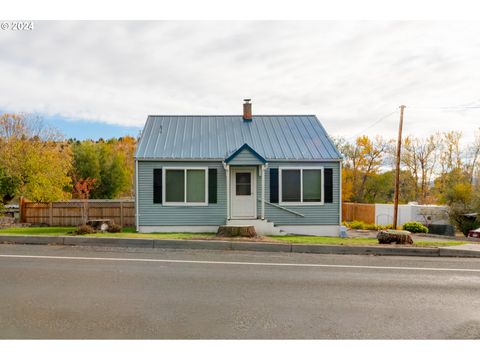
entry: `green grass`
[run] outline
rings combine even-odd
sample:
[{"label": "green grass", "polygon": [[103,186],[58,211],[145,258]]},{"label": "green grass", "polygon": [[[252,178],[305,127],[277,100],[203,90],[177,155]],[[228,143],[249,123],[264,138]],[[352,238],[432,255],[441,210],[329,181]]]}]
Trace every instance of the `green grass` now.
[{"label": "green grass", "polygon": [[[144,233],[136,233],[135,228],[131,227],[131,228],[128,227],[123,229],[121,233],[99,233],[84,235],[81,236],[96,237],[130,238],[144,238],[167,239],[203,239],[212,237],[216,234],[210,233],[152,233],[148,234]],[[71,235],[76,228],[72,227],[21,227],[15,228],[0,229],[0,234],[19,235],[25,235],[56,236],[64,236]]]},{"label": "green grass", "polygon": [[[280,242],[299,244],[347,245],[378,245],[377,239],[373,238],[346,238],[332,237],[310,236],[273,236],[268,238]],[[135,228],[124,228],[121,233],[99,233],[86,235],[82,235],[88,237],[134,238],[165,239],[170,239],[174,240],[181,239],[207,239],[212,238],[216,235],[211,233],[136,233]],[[62,236],[71,235],[76,227],[25,227],[21,228],[14,228],[0,229],[0,234],[21,235]],[[422,247],[435,247],[461,245],[467,243],[462,241],[415,241],[413,246]]]},{"label": "green grass", "polygon": [[[270,237],[278,241],[296,244],[306,244],[341,245],[378,245],[378,240],[374,238],[345,238],[331,237],[309,236],[272,236]],[[414,241],[413,246],[420,247],[433,247],[452,246],[465,244],[467,242],[457,241]]]},{"label": "green grass", "polygon": [[337,245],[367,245],[378,244],[378,240],[371,238],[346,238],[332,237],[310,236],[290,236],[271,236],[270,238],[274,239],[278,241],[297,244],[314,244]]},{"label": "green grass", "polygon": [[173,240],[182,239],[186,240],[191,239],[205,239],[214,237],[216,235],[213,233],[136,233],[134,229],[125,228],[121,233],[99,233],[83,235],[89,237],[101,237],[124,238],[138,238],[161,239],[171,239]]},{"label": "green grass", "polygon": [[469,242],[457,241],[440,241],[436,242],[430,241],[414,241],[414,246],[423,247],[434,247],[453,246],[466,244]]},{"label": "green grass", "polygon": [[0,234],[19,235],[34,235],[55,236],[62,236],[67,235],[67,233],[72,231],[76,228],[72,227],[17,227],[19,228],[14,228],[0,229]]}]

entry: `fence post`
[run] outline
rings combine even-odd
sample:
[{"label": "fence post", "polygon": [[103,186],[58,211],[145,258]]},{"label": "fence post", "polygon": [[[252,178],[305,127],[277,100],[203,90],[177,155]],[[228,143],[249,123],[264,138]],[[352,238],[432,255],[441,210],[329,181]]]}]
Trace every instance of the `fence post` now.
[{"label": "fence post", "polygon": [[25,215],[26,211],[25,206],[25,199],[22,195],[19,200],[19,214],[20,220],[19,218],[20,223],[22,223],[26,222]]},{"label": "fence post", "polygon": [[121,223],[120,225],[123,229],[124,223],[124,216],[123,212],[124,210],[123,205],[123,201],[120,201],[120,223]]},{"label": "fence post", "polygon": [[51,201],[49,204],[49,226],[52,226],[53,224],[53,204]]}]

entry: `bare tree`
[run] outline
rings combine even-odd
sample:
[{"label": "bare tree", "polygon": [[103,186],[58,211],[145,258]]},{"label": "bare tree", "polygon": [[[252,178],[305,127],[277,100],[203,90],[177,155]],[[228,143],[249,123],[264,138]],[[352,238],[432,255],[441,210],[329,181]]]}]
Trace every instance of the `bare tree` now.
[{"label": "bare tree", "polygon": [[475,139],[473,143],[468,147],[466,152],[465,167],[470,180],[470,184],[473,184],[477,170],[480,166],[479,167],[480,159],[480,127],[476,133]]}]

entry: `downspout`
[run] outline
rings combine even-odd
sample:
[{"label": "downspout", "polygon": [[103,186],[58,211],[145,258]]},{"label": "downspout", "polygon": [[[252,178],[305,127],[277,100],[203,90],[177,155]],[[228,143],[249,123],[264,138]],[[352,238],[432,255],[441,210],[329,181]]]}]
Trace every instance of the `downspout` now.
[{"label": "downspout", "polygon": [[261,211],[261,219],[264,220],[265,218],[265,170],[267,169],[268,165],[268,163],[261,165],[262,173],[261,172],[262,180],[262,192]]},{"label": "downspout", "polygon": [[342,182],[343,184],[342,175],[342,168],[343,164],[341,160],[339,162],[339,179],[340,177],[339,184],[339,225],[342,225]]},{"label": "downspout", "polygon": [[136,222],[135,220],[136,226],[136,230],[138,233],[139,229],[139,204],[138,199],[139,195],[138,184],[138,159],[135,159],[135,210]]},{"label": "downspout", "polygon": [[227,221],[230,220],[230,176],[229,165],[225,163],[223,163],[223,166],[226,172],[226,191],[227,209]]}]

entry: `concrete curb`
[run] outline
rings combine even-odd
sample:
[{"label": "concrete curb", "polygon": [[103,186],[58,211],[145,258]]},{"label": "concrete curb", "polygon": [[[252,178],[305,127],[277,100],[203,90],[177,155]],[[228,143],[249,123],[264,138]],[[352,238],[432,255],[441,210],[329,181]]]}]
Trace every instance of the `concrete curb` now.
[{"label": "concrete curb", "polygon": [[408,248],[388,247],[366,246],[356,246],[334,245],[314,245],[292,244],[292,252],[303,253],[334,254],[343,254],[366,255],[379,255],[402,256],[439,256],[439,248]]},{"label": "concrete curb", "polygon": [[472,258],[480,257],[479,251],[472,250],[456,249],[450,249],[447,247],[443,247],[445,248],[439,248],[439,256],[444,257],[474,257]]},{"label": "concrete curb", "polygon": [[6,235],[0,235],[0,243],[22,244],[45,245],[49,244],[54,245],[64,245],[64,237],[54,236],[28,236]]},{"label": "concrete curb", "polygon": [[407,256],[440,257],[480,257],[480,251],[464,249],[436,248],[428,248],[372,246],[319,245],[309,244],[293,244],[258,242],[244,242],[217,240],[178,240],[156,239],[124,238],[96,237],[61,236],[28,236],[6,235],[1,234],[0,243],[19,244],[50,245],[87,246],[124,247],[170,249],[190,249],[223,250],[259,251],[274,252],[282,252],[328,254]]}]

